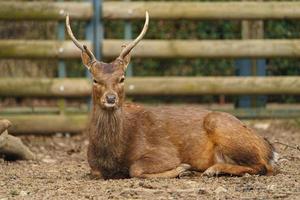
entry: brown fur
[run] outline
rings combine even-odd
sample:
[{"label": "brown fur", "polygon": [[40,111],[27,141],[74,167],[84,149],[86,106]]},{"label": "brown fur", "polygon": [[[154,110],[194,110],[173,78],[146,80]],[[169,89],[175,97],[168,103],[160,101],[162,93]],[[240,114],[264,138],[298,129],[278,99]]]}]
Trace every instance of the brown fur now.
[{"label": "brown fur", "polygon": [[169,178],[178,176],[189,168],[200,171],[209,176],[221,174],[242,175],[246,173],[253,174],[273,174],[274,150],[270,143],[236,118],[226,113],[209,111],[191,107],[180,108],[168,107],[145,108],[135,104],[124,104],[125,93],[124,88],[124,74],[130,59],[126,46],[118,58],[110,63],[98,62],[87,48],[81,46],[71,33],[69,33],[73,41],[82,51],[82,62],[91,72],[93,79],[93,109],[88,131],[89,135],[88,160],[93,176],[107,179],[132,177],[147,178]]},{"label": "brown fur", "polygon": [[[88,153],[88,159],[93,175],[104,178],[117,178],[138,177],[142,178],[165,177],[176,177],[188,168],[181,165],[188,164],[194,170],[203,172],[207,175],[230,174],[234,175],[253,174],[272,174],[274,168],[270,164],[273,157],[273,147],[262,137],[231,115],[225,113],[202,110],[193,107],[189,108],[164,107],[148,108],[134,104],[124,104],[124,85],[118,82],[124,74],[127,62],[122,63],[118,61],[105,65],[98,63],[93,66],[92,74],[97,83],[93,84],[93,108],[89,130],[90,143]],[[114,108],[106,108],[103,100],[108,92],[117,94],[117,102]],[[112,71],[105,69],[109,66],[113,67]]]}]

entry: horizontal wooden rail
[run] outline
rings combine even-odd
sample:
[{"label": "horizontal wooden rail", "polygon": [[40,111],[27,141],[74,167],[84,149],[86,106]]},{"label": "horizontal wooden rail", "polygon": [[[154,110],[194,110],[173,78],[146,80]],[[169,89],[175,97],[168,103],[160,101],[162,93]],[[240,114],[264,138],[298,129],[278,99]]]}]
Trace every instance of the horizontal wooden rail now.
[{"label": "horizontal wooden rail", "polygon": [[[290,76],[288,77],[144,77],[146,78],[138,77],[128,78],[126,81],[126,93],[129,95],[189,95],[212,94],[225,94],[230,95],[253,94],[300,94],[300,76]],[[0,96],[21,96],[34,97],[38,96],[43,97],[85,97],[91,94],[91,84],[89,80],[80,78],[52,79],[44,79],[0,78]]]},{"label": "horizontal wooden rail", "polygon": [[38,134],[63,133],[77,133],[82,131],[85,129],[87,122],[87,114],[83,114],[79,115],[80,114],[66,115],[54,115],[56,114],[48,115],[42,115],[44,114],[36,115],[31,115],[25,114],[27,115],[2,115],[0,118],[6,119],[10,120],[13,124],[9,131],[13,134]]},{"label": "horizontal wooden rail", "polygon": [[300,18],[300,2],[181,2],[158,2],[152,1],[154,2],[105,2],[103,5],[103,17],[111,19],[143,19],[147,9],[152,19],[273,19]]},{"label": "horizontal wooden rail", "polygon": [[[79,133],[85,130],[88,120],[88,113],[82,114],[69,114],[65,115],[51,114],[31,114],[1,115],[0,119],[7,119],[11,121],[13,125],[9,130],[12,134],[18,135],[23,134],[38,134],[43,135],[55,133]],[[227,109],[222,111],[230,113],[240,118],[253,118],[257,119],[262,118],[299,118],[300,116],[300,110],[295,109],[293,110],[271,109]]]},{"label": "horizontal wooden rail", "polygon": [[[150,14],[151,19],[284,19],[291,18],[300,19],[300,3],[288,1],[284,2],[178,2],[174,1],[168,2],[162,2],[149,1],[145,2],[103,2],[103,17],[106,19],[140,19],[144,18],[145,11],[148,10]],[[85,20],[91,18],[92,14],[92,4],[88,2],[22,2],[22,3],[15,1],[0,1],[0,20],[60,20],[64,19],[65,14],[69,12],[73,19],[80,19]]]},{"label": "horizontal wooden rail", "polygon": [[28,2],[6,1],[0,1],[0,20],[57,20],[61,20],[65,18],[66,13],[69,13],[72,19],[89,20],[93,14],[92,4],[88,2],[41,2],[37,1],[33,2]]},{"label": "horizontal wooden rail", "polygon": [[[288,40],[284,39],[280,40],[266,40],[251,40],[178,40],[143,40],[133,51],[133,56],[135,57],[168,58],[197,58],[201,57],[206,58],[241,58],[245,57],[250,58],[290,57],[300,57],[300,40],[296,39],[292,40]],[[80,57],[80,52],[71,41],[67,41],[61,42],[57,41],[41,40],[0,40],[0,58],[62,58],[71,59]],[[103,57],[116,57],[119,55],[122,45],[128,41],[112,39],[107,39],[103,41]],[[80,41],[90,47],[91,47],[91,43],[88,41]]]},{"label": "horizontal wooden rail", "polygon": [[[61,41],[37,40],[0,40],[0,58],[57,58],[80,58],[80,52],[77,48],[72,42],[68,41],[60,42]],[[91,46],[90,41],[85,41],[83,42],[89,46]]]},{"label": "horizontal wooden rail", "polygon": [[[10,106],[6,107],[0,107],[0,116],[5,115],[26,115],[24,114],[32,115],[32,114],[36,115],[43,114],[41,115],[50,114],[61,114],[60,108],[56,106],[33,106],[35,107],[29,106]],[[239,109],[239,112],[245,111],[242,116],[247,117],[247,115],[252,116],[251,111],[254,113],[257,113],[263,109],[264,113],[267,109],[270,112],[276,112],[280,110],[283,112],[281,116],[288,116],[290,111],[297,111],[300,118],[300,104],[293,103],[289,104],[268,103],[266,108],[257,108]],[[232,103],[228,102],[225,104],[217,104],[219,103],[211,104],[212,103],[204,104],[174,104],[173,106],[179,107],[183,107],[187,106],[196,107],[200,109],[218,110],[223,111],[236,109]],[[81,105],[80,107],[76,106],[68,106],[64,108],[64,113],[68,115],[71,114],[75,115],[80,114],[86,114],[89,110],[88,105]],[[153,105],[145,103],[144,106],[146,107],[153,106]],[[160,104],[161,107],[164,104]],[[167,105],[170,106],[170,104]]]}]

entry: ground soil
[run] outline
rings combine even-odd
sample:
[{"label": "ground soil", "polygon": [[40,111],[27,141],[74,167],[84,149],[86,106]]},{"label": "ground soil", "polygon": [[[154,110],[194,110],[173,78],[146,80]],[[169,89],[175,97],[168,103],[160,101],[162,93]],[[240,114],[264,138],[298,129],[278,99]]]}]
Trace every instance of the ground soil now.
[{"label": "ground soil", "polygon": [[300,129],[290,123],[274,121],[270,122],[266,122],[258,121],[251,124],[257,129],[259,133],[264,135],[272,142],[277,140],[292,147],[286,147],[285,145],[275,144],[277,150],[281,156],[278,164],[281,170],[280,174],[273,176],[254,176],[246,175],[242,177],[233,177],[227,176],[210,178],[201,176],[201,173],[195,173],[189,176],[175,179],[166,179],[162,180],[156,179],[149,180],[137,179],[113,180],[92,180],[89,175],[89,168],[86,159],[87,140],[84,134],[73,136],[58,134],[50,137],[34,136],[22,136],[23,141],[36,153],[40,159],[39,161],[27,161],[7,162],[0,158],[0,199],[110,199],[300,199],[300,151],[294,148],[300,144]]}]

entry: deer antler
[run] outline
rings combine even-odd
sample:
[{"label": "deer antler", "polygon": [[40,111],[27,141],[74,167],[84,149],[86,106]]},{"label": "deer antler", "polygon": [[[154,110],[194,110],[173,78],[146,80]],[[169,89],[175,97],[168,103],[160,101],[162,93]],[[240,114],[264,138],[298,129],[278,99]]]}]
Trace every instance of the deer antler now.
[{"label": "deer antler", "polygon": [[146,12],[146,18],[145,23],[143,29],[138,37],[133,41],[126,46],[121,52],[119,57],[120,59],[124,59],[130,52],[142,39],[146,33],[148,28],[149,20],[149,15],[147,11]]},{"label": "deer antler", "polygon": [[69,16],[67,13],[66,20],[66,25],[67,31],[69,36],[73,42],[82,52],[86,52],[91,60],[91,62],[96,61],[96,59],[92,52],[88,49],[86,45],[81,45],[77,39],[75,37],[72,31],[69,20]]}]

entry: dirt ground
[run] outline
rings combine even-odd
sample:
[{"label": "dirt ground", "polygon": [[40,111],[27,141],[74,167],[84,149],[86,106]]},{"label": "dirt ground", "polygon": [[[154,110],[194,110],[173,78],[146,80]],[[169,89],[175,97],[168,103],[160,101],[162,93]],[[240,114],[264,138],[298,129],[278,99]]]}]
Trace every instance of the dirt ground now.
[{"label": "dirt ground", "polygon": [[[23,141],[37,154],[40,159],[39,161],[29,161],[7,162],[0,158],[0,199],[109,199],[217,199],[300,199],[300,151],[280,144],[275,144],[276,149],[280,153],[281,157],[278,164],[281,170],[279,174],[275,176],[254,176],[246,175],[242,177],[214,177],[212,178],[204,177],[199,173],[178,179],[167,179],[163,180],[157,179],[148,180],[138,179],[112,180],[91,180],[88,173],[89,169],[86,159],[87,140],[84,134],[70,137],[69,135],[56,134],[56,135],[49,137],[22,136]],[[252,126],[265,136],[272,142],[277,140],[281,142],[295,147],[300,144],[300,127],[295,126],[291,123],[275,121],[269,122],[258,121],[260,122],[251,122]]]}]

